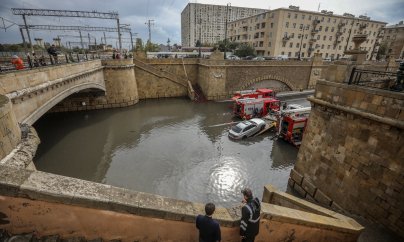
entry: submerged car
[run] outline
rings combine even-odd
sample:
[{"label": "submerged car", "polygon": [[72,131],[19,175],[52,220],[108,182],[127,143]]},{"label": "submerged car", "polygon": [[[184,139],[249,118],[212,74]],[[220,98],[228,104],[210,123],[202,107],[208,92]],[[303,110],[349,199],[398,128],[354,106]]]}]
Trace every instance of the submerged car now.
[{"label": "submerged car", "polygon": [[229,132],[229,137],[233,139],[243,139],[252,136],[260,131],[264,129],[266,124],[264,120],[256,118],[247,121],[243,121],[232,127],[230,131]]}]

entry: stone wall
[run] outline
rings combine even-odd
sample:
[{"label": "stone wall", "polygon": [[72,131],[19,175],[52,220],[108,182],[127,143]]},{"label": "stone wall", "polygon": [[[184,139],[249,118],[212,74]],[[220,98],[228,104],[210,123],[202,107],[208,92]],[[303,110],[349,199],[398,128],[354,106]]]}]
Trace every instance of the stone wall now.
[{"label": "stone wall", "polygon": [[20,141],[21,137],[21,132],[19,127],[15,116],[12,110],[12,106],[10,100],[6,97],[0,94],[0,160],[7,156],[17,145]]},{"label": "stone wall", "polygon": [[[41,172],[0,165],[0,216],[1,220],[0,229],[4,229],[13,234],[28,233],[34,231],[40,237],[48,235],[58,235],[63,238],[76,237],[83,237],[88,240],[100,238],[106,241],[112,240],[133,241],[178,241],[189,242],[198,241],[198,232],[195,226],[195,219],[198,214],[204,214],[204,204],[190,202],[144,193],[92,182]],[[287,241],[291,240],[304,241],[355,241],[363,228],[354,221],[324,209],[318,212],[316,207],[310,208],[317,213],[310,213],[308,209],[294,209],[264,202],[261,215],[260,232],[255,241]],[[222,241],[227,242],[239,241],[239,229],[240,207],[229,208],[217,207],[213,217],[221,224]],[[282,193],[277,193],[277,200],[281,200]],[[311,206],[304,203],[303,207]]]},{"label": "stone wall", "polygon": [[404,94],[369,88],[325,81],[318,81],[314,97],[309,98],[313,106],[295,167],[291,173],[289,184],[299,193],[307,199],[335,209],[361,215],[368,219],[382,224],[404,237],[404,190],[403,160],[404,154]]},{"label": "stone wall", "polygon": [[163,68],[159,67],[155,67],[151,65],[147,65],[141,62],[140,62],[135,65],[135,70],[138,89],[139,97],[141,99],[155,98],[170,97],[175,97],[188,96],[188,84],[185,79],[182,79],[181,77],[169,72],[165,73]]},{"label": "stone wall", "polygon": [[[102,61],[104,68],[104,78],[106,93],[106,102],[113,107],[118,107],[129,106],[135,104],[139,101],[137,84],[134,69],[133,59],[120,59],[118,60],[106,60]],[[105,103],[100,103],[100,105],[105,105]]]}]

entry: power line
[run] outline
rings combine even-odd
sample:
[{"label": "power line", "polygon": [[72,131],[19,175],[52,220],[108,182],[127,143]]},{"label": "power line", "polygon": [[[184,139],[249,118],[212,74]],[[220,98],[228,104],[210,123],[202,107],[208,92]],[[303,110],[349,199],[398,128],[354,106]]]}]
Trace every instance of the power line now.
[{"label": "power line", "polygon": [[[0,28],[5,30],[5,31],[9,28],[15,25],[19,25],[18,24],[2,17],[0,17],[0,18],[2,21],[2,26]],[[10,25],[6,25],[6,23],[10,23]]]}]

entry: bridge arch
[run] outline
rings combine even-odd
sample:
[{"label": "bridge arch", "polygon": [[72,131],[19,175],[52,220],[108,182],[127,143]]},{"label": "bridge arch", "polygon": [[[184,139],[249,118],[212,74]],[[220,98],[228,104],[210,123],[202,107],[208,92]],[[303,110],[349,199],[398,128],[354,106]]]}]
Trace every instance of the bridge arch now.
[{"label": "bridge arch", "polygon": [[252,89],[253,86],[257,84],[265,82],[270,82],[272,81],[280,83],[281,87],[273,87],[271,88],[277,91],[283,90],[286,89],[282,87],[283,85],[284,86],[291,91],[297,90],[295,86],[287,79],[283,77],[276,75],[268,74],[270,75],[266,75],[245,81],[241,82],[240,85],[237,86],[236,90],[241,90]]},{"label": "bridge arch", "polygon": [[104,85],[103,84],[95,83],[83,83],[71,87],[60,92],[52,98],[47,101],[33,112],[23,119],[22,123],[26,123],[30,125],[31,125],[36,122],[36,121],[53,107],[67,97],[77,92],[87,89],[98,89],[104,91],[106,90]]}]

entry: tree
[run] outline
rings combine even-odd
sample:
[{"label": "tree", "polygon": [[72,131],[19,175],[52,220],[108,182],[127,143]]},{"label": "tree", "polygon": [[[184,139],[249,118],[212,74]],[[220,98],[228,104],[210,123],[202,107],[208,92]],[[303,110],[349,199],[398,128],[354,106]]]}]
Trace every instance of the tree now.
[{"label": "tree", "polygon": [[379,47],[376,58],[376,60],[380,60],[384,58],[385,58],[385,57],[387,53],[387,44],[386,42],[382,42]]},{"label": "tree", "polygon": [[160,50],[160,48],[158,44],[150,43],[152,42],[148,41],[147,42],[145,46],[145,51],[148,52],[156,52]]},{"label": "tree", "polygon": [[143,43],[141,38],[136,38],[135,47],[136,50],[139,51],[144,51],[144,48]]},{"label": "tree", "polygon": [[[240,45],[240,43],[228,41],[226,41],[226,47],[226,51],[233,51]],[[218,49],[222,52],[224,52],[225,50],[225,42],[224,40],[220,40],[222,41],[217,42]]]},{"label": "tree", "polygon": [[235,51],[235,55],[240,56],[238,57],[255,56],[255,49],[251,45],[244,43],[243,43],[239,45],[239,46]]}]

